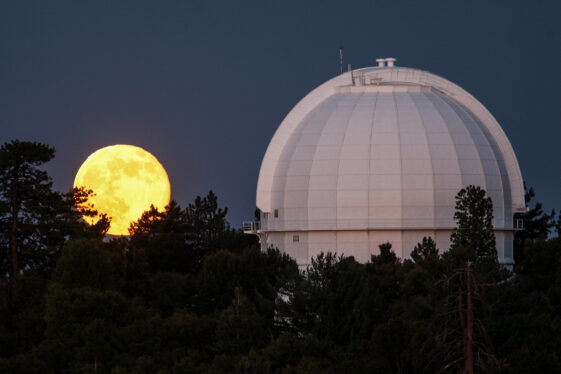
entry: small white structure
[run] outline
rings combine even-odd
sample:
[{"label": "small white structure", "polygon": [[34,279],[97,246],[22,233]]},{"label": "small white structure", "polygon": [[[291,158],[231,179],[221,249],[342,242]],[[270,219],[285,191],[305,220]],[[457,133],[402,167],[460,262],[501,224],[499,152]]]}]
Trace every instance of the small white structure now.
[{"label": "small white structure", "polygon": [[513,213],[525,211],[524,190],[520,169],[511,145],[499,124],[480,102],[457,85],[425,71],[395,66],[393,58],[377,59],[378,65],[341,74],[313,90],[298,103],[285,118],[272,138],[262,162],[257,188],[257,206],[261,211],[261,222],[244,222],[244,231],[259,235],[263,250],[272,245],[294,257],[299,265],[310,265],[310,259],[321,252],[331,251],[354,257],[363,263],[379,252],[379,244],[389,241],[398,256],[408,258],[415,245],[425,236],[433,237],[441,250],[448,250],[450,233],[454,227],[455,197],[460,189],[469,185],[476,185],[486,190],[494,205],[494,223],[499,261],[506,265],[513,264],[512,247],[515,228]]}]

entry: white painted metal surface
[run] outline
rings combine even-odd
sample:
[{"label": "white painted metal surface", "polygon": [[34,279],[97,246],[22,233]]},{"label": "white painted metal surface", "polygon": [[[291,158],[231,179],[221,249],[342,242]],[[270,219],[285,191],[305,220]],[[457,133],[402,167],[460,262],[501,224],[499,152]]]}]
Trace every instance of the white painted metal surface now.
[{"label": "white painted metal surface", "polygon": [[257,205],[262,212],[260,232],[262,246],[276,246],[294,256],[300,264],[308,264],[310,258],[321,251],[334,251],[351,255],[366,262],[382,242],[390,241],[399,256],[408,257],[415,244],[425,236],[433,236],[441,249],[447,249],[450,231],[454,226],[455,195],[461,188],[471,184],[481,186],[493,200],[500,260],[504,263],[512,263],[513,213],[524,210],[523,186],[520,170],[512,148],[500,126],[484,106],[461,88],[442,78],[420,70],[392,66],[395,59],[385,59],[389,66],[360,69],[336,77],[318,87],[300,101],[282,122],[270,143],[262,163],[257,189]]}]

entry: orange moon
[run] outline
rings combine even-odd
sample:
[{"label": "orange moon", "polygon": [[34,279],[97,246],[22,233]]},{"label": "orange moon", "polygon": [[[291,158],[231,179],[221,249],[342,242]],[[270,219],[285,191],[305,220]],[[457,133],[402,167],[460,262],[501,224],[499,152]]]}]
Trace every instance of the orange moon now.
[{"label": "orange moon", "polygon": [[[168,175],[159,161],[150,153],[139,147],[128,145],[112,145],[98,150],[90,155],[79,168],[74,181],[74,187],[84,187],[92,190],[96,195],[89,200],[99,212],[107,214],[111,219],[111,224],[108,233],[114,235],[129,235],[128,229],[131,223],[139,219],[143,213],[153,205],[162,212],[170,199],[170,185]],[[87,222],[91,224],[98,220],[84,217]]]}]

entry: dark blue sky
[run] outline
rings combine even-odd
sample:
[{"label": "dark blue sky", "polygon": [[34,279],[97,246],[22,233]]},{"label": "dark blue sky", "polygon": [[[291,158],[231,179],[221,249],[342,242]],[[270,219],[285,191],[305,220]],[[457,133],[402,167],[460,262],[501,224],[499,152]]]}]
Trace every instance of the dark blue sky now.
[{"label": "dark blue sky", "polygon": [[238,228],[242,219],[252,219],[255,206],[255,188],[261,160],[272,135],[286,114],[306,93],[338,73],[338,45],[344,44],[344,60],[355,68],[373,65],[375,57],[397,57],[397,64],[427,70],[457,83],[478,98],[496,117],[512,143],[528,186],[533,186],[547,209],[561,209],[561,0],[542,1],[314,1],[95,1],[3,1],[0,5],[0,144],[15,138],[45,142],[57,148],[57,155],[48,168],[58,190],[68,190],[81,163],[96,149],[116,143],[139,145],[154,154],[169,172],[173,197],[183,206],[213,188],[221,204],[230,207],[229,221]]}]

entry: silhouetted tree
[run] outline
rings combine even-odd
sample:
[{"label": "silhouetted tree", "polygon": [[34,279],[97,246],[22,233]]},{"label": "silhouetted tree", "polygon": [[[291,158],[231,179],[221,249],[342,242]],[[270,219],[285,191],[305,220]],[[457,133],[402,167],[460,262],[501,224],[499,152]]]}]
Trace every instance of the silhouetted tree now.
[{"label": "silhouetted tree", "polygon": [[375,327],[370,340],[371,348],[371,355],[377,357],[380,366],[376,372],[403,373],[414,372],[413,362],[412,358],[415,353],[413,337],[415,333],[415,325],[413,322],[401,317],[396,316],[391,318],[387,321]]},{"label": "silhouetted tree", "polygon": [[399,298],[401,294],[401,285],[403,281],[402,264],[400,260],[391,249],[392,245],[388,242],[379,245],[380,254],[376,255],[372,255],[370,262],[366,264],[366,271],[369,276],[370,287],[376,288],[379,293],[378,297],[383,304],[383,308],[386,309],[392,301]]},{"label": "silhouetted tree", "polygon": [[152,272],[167,271],[174,271],[186,273],[197,272],[202,254],[189,242],[193,234],[190,226],[187,222],[186,214],[176,202],[172,200],[162,213],[153,206],[141,216],[137,222],[133,222],[129,229],[130,235],[130,246],[137,251],[141,249],[145,252],[150,268]]},{"label": "silhouetted tree", "polygon": [[438,259],[439,253],[438,255],[438,250],[434,241],[431,237],[423,237],[422,242],[417,244],[411,254],[411,258],[417,263],[431,259]]},{"label": "silhouetted tree", "polygon": [[451,235],[451,249],[462,247],[469,249],[472,253],[472,259],[478,262],[484,260],[497,261],[497,255],[495,237],[493,229],[493,205],[490,197],[486,197],[486,191],[477,186],[470,185],[465,188],[460,190],[456,196],[456,209],[454,215],[457,225]]},{"label": "silhouetted tree", "polygon": [[[73,239],[89,238],[92,239],[99,239],[103,238],[109,229],[110,219],[104,214],[98,212],[90,201],[90,197],[94,196],[93,191],[81,187],[75,188],[64,194],[53,192],[51,196],[51,201],[45,205],[42,215],[36,220],[36,234],[35,249],[32,253],[32,255],[46,251],[49,255],[50,260],[50,264],[49,268],[54,267],[55,261],[66,242]],[[91,218],[97,221],[93,225],[85,222],[84,217]]]},{"label": "silhouetted tree", "polygon": [[64,248],[53,272],[46,295],[45,318],[46,328],[42,348],[46,353],[44,359],[54,372],[88,371],[97,368],[98,372],[109,373],[114,362],[117,343],[117,327],[142,315],[145,310],[138,308],[134,299],[128,299],[118,291],[123,283],[113,260],[114,255],[105,243],[97,239],[82,239],[69,242]]},{"label": "silhouetted tree", "polygon": [[[109,229],[111,219],[104,213],[99,212],[90,200],[96,194],[91,190],[86,189],[83,187],[74,187],[68,192],[62,195],[62,206],[58,211],[58,219],[59,223],[62,227],[61,231],[63,239],[68,240],[79,238],[83,238],[100,239],[104,237]],[[85,221],[86,218],[96,220],[91,224]]]},{"label": "silhouetted tree", "polygon": [[[52,181],[48,174],[38,168],[53,158],[55,152],[53,148],[41,143],[14,141],[0,146],[0,227],[1,231],[0,242],[6,249],[0,256],[3,274],[10,272],[12,277],[24,269],[36,267],[45,272],[51,269],[65,242],[72,238],[81,237],[92,237],[100,238],[104,236],[109,226],[109,219],[104,215],[99,215],[89,200],[93,193],[82,188],[76,188],[65,194],[61,194],[52,190]],[[81,217],[99,217],[95,225],[90,226]]]},{"label": "silhouetted tree", "polygon": [[217,197],[212,190],[203,198],[197,196],[194,202],[185,209],[186,224],[187,224],[191,233],[190,242],[194,249],[203,253],[210,253],[220,248],[220,241],[229,229],[229,226],[225,218],[228,210],[227,208],[219,208],[218,205]]},{"label": "silhouetted tree", "polygon": [[[9,269],[12,278],[18,277],[20,269],[37,263],[47,254],[43,253],[38,255],[29,256],[36,250],[35,243],[37,239],[37,222],[55,196],[51,189],[52,181],[46,172],[37,168],[53,158],[55,152],[54,148],[41,143],[33,142],[23,142],[15,140],[0,147],[0,218],[3,239],[7,239],[7,258],[10,264]],[[7,271],[7,267],[3,266],[2,270]],[[2,262],[7,265],[6,261]]]},{"label": "silhouetted tree", "polygon": [[237,287],[234,293],[234,297],[230,305],[220,313],[217,323],[216,338],[217,336],[217,348],[224,353],[237,354],[246,353],[252,348],[256,348],[261,346],[270,339],[267,327],[263,318],[257,311],[255,307],[252,303],[243,293],[241,288]]},{"label": "silhouetted tree", "polygon": [[505,373],[533,373],[537,372],[548,373],[561,372],[561,362],[559,354],[561,350],[561,282],[561,238],[553,238],[548,240],[540,239],[527,242],[523,248],[524,254],[523,259],[517,268],[516,276],[509,281],[504,283],[501,291],[497,296],[497,301],[493,307],[493,318],[488,326],[494,337],[494,343],[498,353],[505,358]]},{"label": "silhouetted tree", "polygon": [[261,252],[258,246],[246,248],[241,254],[225,250],[221,250],[205,258],[203,267],[198,275],[198,293],[196,301],[197,312],[210,314],[220,311],[227,307],[235,296],[235,288],[240,288],[245,296],[249,298],[261,316],[265,319],[270,335],[274,335],[278,327],[275,323],[276,309],[280,298],[279,293],[284,292],[296,281],[299,274],[295,261],[288,256],[275,250],[270,250],[266,253]]},{"label": "silhouetted tree", "polygon": [[[0,214],[3,273],[0,280],[0,373],[61,373],[94,372],[111,374],[154,373],[338,373],[348,371],[360,373],[481,372],[522,373],[561,372],[561,238],[545,238],[541,233],[521,247],[524,255],[515,277],[488,276],[499,273],[492,234],[492,204],[483,191],[471,185],[459,195],[454,247],[440,255],[432,238],[425,238],[412,249],[411,260],[398,258],[386,242],[367,264],[330,253],[317,255],[309,268],[301,273],[293,258],[275,249],[262,252],[253,237],[230,228],[213,192],[182,210],[174,201],[162,212],[152,208],[130,227],[131,236],[103,240],[109,218],[98,215],[89,201],[92,192],[77,188],[66,194],[51,192],[48,176],[42,173],[45,195],[30,193],[26,185],[18,185],[31,199],[19,208],[17,242],[20,268],[17,283],[8,278],[11,221],[10,179],[3,173],[5,185],[0,185]],[[535,216],[542,234],[552,221],[537,211]],[[95,226],[87,225],[81,217],[100,217]]]},{"label": "silhouetted tree", "polygon": [[489,337],[480,315],[486,310],[487,304],[484,298],[483,284],[479,282],[473,270],[471,261],[467,261],[466,267],[458,270],[437,283],[442,289],[443,297],[429,327],[430,334],[429,338],[422,347],[423,354],[426,354],[425,371],[431,373],[453,373],[496,372],[500,362],[493,353]]},{"label": "silhouetted tree", "polygon": [[[519,213],[515,215],[515,219],[523,219],[523,229],[515,233],[514,238],[514,259],[517,264],[522,262],[523,258],[523,253],[522,249],[526,241],[527,240],[546,239],[555,225],[555,221],[554,219],[555,213],[553,209],[550,214],[544,213],[542,202],[537,202],[526,212],[521,214]],[[535,193],[532,187],[528,190],[524,182],[525,194],[525,203],[529,208],[532,202],[535,197]]]},{"label": "silhouetted tree", "polygon": [[242,231],[231,229],[225,218],[228,208],[218,208],[217,196],[211,190],[208,195],[202,199],[199,195],[184,211],[173,199],[162,213],[153,206],[141,216],[137,222],[133,222],[129,228],[131,248],[144,250],[150,264],[152,271],[177,271],[185,273],[195,273],[199,271],[202,265],[204,257],[218,250],[227,248],[231,251],[241,252],[245,248],[256,242],[256,238],[248,235],[244,235]]}]

